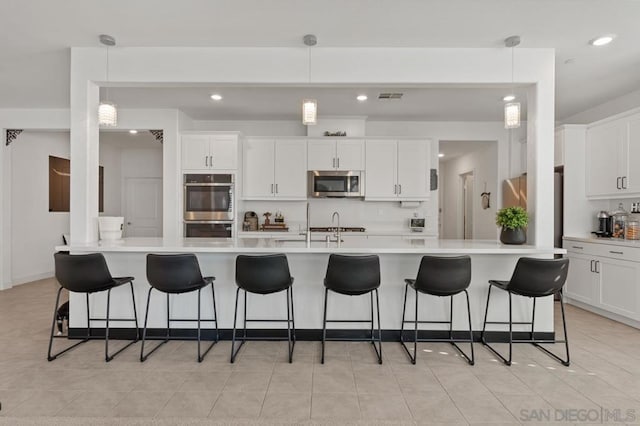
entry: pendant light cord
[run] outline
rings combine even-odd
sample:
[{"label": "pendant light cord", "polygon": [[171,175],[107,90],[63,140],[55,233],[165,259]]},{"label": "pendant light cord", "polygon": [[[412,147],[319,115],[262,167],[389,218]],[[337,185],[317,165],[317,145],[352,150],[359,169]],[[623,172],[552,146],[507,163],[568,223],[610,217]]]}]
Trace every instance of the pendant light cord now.
[{"label": "pendant light cord", "polygon": [[[107,85],[109,81],[109,71],[110,66],[109,58],[110,60],[109,51],[109,47],[107,44],[106,49],[106,75]],[[108,89],[109,91],[108,84],[105,88],[105,101],[108,101],[109,98],[108,93]]]},{"label": "pendant light cord", "polygon": [[311,80],[311,49],[312,48],[308,47],[308,84],[310,84]]}]

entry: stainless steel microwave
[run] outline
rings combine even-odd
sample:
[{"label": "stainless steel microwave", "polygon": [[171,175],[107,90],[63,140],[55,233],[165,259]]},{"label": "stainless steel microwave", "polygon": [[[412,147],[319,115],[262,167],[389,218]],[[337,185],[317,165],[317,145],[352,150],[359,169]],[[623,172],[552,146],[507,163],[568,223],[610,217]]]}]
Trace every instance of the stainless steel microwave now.
[{"label": "stainless steel microwave", "polygon": [[364,197],[364,186],[363,173],[358,171],[308,171],[308,196],[315,198],[332,198],[355,197]]}]

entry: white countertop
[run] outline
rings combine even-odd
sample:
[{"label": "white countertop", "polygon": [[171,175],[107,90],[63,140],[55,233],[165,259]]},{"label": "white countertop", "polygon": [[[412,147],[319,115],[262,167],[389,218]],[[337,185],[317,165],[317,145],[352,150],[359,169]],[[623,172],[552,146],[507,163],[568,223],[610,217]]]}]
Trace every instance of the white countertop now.
[{"label": "white countertop", "polygon": [[[399,237],[432,238],[437,238],[437,235],[424,232],[416,232],[408,230],[390,230],[368,231],[361,232],[342,232],[343,237],[366,237],[370,236]],[[270,230],[266,231],[242,231],[238,232],[238,238],[260,238],[264,236],[264,238],[277,238],[281,236],[288,238],[299,238],[304,240],[305,237],[304,232],[292,231],[279,231]],[[324,237],[326,235],[334,235],[334,232],[322,232],[314,231],[311,235]]]},{"label": "white countertop", "polygon": [[206,253],[333,253],[370,254],[482,254],[493,255],[497,254],[520,255],[565,254],[567,250],[550,247],[538,247],[527,245],[503,245],[499,241],[487,240],[451,240],[407,239],[399,238],[382,241],[363,239],[346,241],[338,248],[336,243],[312,242],[309,248],[304,241],[280,241],[262,238],[246,238],[222,241],[213,239],[191,238],[180,239],[146,238],[127,238],[114,242],[104,241],[55,247],[57,251],[70,251],[74,253],[98,252],[165,253],[181,253],[185,252]]},{"label": "white countertop", "polygon": [[562,240],[581,242],[587,243],[602,244],[620,246],[629,247],[640,248],[640,240],[630,240],[615,238],[602,238],[580,237],[575,237],[565,236]]}]

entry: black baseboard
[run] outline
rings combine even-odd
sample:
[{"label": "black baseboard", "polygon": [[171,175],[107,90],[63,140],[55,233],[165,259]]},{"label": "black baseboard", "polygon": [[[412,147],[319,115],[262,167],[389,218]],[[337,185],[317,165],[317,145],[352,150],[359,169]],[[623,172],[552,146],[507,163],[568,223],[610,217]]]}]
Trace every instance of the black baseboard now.
[{"label": "black baseboard", "polygon": [[[370,331],[361,329],[335,329],[327,331],[327,338],[353,338],[358,339],[370,337]],[[300,341],[322,341],[322,329],[296,329],[296,339]],[[250,329],[247,337],[274,337],[287,338],[286,330],[280,329]],[[123,340],[132,340],[135,336],[135,329],[114,328],[110,330],[110,339]],[[488,342],[504,343],[508,342],[509,333],[505,331],[486,331],[486,337]],[[444,331],[419,330],[418,339],[445,339],[449,337],[449,333]],[[196,338],[196,329],[171,328],[171,337],[183,337]],[[400,338],[400,330],[382,330],[382,341],[397,342]],[[69,333],[70,338],[82,338],[86,336],[86,328],[70,328]],[[166,337],[166,329],[155,329],[147,329],[147,336],[151,338]],[[552,332],[536,332],[534,338],[542,340],[553,340],[556,334]],[[215,339],[215,331],[210,329],[201,329],[202,340],[211,341]],[[531,339],[530,332],[513,332],[514,341],[527,339]],[[220,340],[231,340],[232,334],[232,329],[220,329]],[[105,333],[105,328],[92,328],[91,336],[104,337]],[[468,339],[468,332],[462,331],[453,331],[453,337],[457,339]],[[405,340],[411,340],[414,335],[413,331],[405,330],[404,334]],[[480,341],[480,331],[473,331],[473,337],[476,342]],[[139,335],[142,336],[142,329],[138,329]],[[237,330],[240,336],[241,330]]]}]

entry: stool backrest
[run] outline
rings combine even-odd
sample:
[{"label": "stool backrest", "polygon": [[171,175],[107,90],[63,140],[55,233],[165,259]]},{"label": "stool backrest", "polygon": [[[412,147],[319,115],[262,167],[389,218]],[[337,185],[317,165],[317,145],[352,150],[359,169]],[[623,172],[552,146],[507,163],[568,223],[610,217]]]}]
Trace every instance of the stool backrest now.
[{"label": "stool backrest", "polygon": [[59,252],[54,254],[55,272],[55,276],[60,285],[70,291],[77,292],[90,292],[105,288],[114,282],[110,273],[104,256],[100,253],[95,253],[83,255],[72,255],[68,253]]},{"label": "stool backrest", "polygon": [[362,294],[378,288],[381,280],[380,275],[380,264],[378,255],[357,255],[359,256],[331,254],[328,263],[325,281],[325,286],[330,289],[341,293],[354,294]]},{"label": "stool backrest", "polygon": [[532,297],[541,297],[551,295],[557,293],[565,284],[569,267],[569,259],[549,259],[519,258],[512,277],[508,284],[508,290],[521,295]]},{"label": "stool backrest", "polygon": [[420,265],[415,285],[417,290],[436,295],[451,295],[456,294],[468,288],[471,281],[471,260],[469,256],[446,257],[428,256],[423,256]]},{"label": "stool backrest", "polygon": [[168,255],[150,254],[147,255],[146,269],[147,279],[151,286],[161,291],[169,293],[179,292],[184,289],[192,288],[195,284],[202,283],[203,279],[197,258],[194,254],[172,254]]},{"label": "stool backrest", "polygon": [[236,259],[236,284],[241,288],[251,293],[266,294],[283,290],[289,287],[292,282],[287,259],[286,254],[274,254],[270,255],[238,255]]}]

